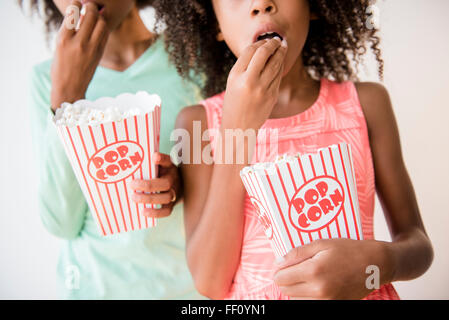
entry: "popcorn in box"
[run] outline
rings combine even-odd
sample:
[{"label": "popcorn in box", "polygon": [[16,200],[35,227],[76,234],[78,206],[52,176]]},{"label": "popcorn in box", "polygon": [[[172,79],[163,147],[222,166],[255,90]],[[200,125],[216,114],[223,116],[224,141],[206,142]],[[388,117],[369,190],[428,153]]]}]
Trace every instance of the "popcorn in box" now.
[{"label": "popcorn in box", "polygon": [[66,153],[94,218],[102,235],[109,235],[152,227],[156,225],[155,219],[144,217],[142,213],[145,205],[131,201],[132,190],[128,188],[127,183],[133,179],[152,179],[157,177],[158,169],[152,160],[152,154],[159,150],[161,106],[161,100],[159,96],[141,91],[135,94],[125,93],[114,98],[106,97],[94,101],[80,100],[73,104],[65,103],[56,111],[54,122]]},{"label": "popcorn in box", "polygon": [[241,178],[258,215],[259,220],[262,224],[266,234],[277,257],[282,257],[295,247],[307,244],[317,239],[346,238],[362,240],[363,236],[361,226],[359,206],[350,145],[343,143],[319,149],[317,153],[292,156],[286,155],[280,157],[273,163],[257,163],[244,169],[240,172]]}]

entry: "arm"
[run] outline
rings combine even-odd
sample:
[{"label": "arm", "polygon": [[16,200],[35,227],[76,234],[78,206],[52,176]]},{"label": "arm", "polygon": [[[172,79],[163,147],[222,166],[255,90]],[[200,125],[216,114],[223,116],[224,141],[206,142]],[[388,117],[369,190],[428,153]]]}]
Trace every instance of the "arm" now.
[{"label": "arm", "polygon": [[[223,298],[229,290],[237,267],[239,263],[242,243],[244,222],[243,207],[245,192],[239,173],[242,168],[250,163],[255,141],[247,140],[234,143],[232,151],[233,159],[241,159],[235,156],[243,154],[243,163],[222,164],[217,161],[213,164],[200,163],[196,164],[192,163],[195,146],[197,135],[194,131],[194,121],[199,121],[202,131],[201,138],[207,127],[206,115],[203,106],[195,106],[182,110],[178,117],[176,127],[187,131],[189,142],[185,149],[189,151],[189,162],[181,165],[184,184],[184,206],[187,243],[187,261],[198,291],[203,295],[216,299]],[[287,46],[281,46],[280,40],[261,41],[248,47],[239,58],[229,75],[223,108],[223,116],[220,131],[223,143],[216,146],[223,155],[228,141],[223,133],[226,129],[240,129],[244,132],[248,129],[255,133],[269,116],[277,99],[283,71],[283,62]],[[207,142],[201,141],[201,152],[205,149]]]},{"label": "arm", "polygon": [[398,129],[388,92],[382,85],[373,83],[358,83],[357,87],[361,104],[367,120],[370,142],[375,170],[376,190],[386,218],[393,241],[387,244],[388,249],[391,253],[393,271],[390,281],[411,280],[423,274],[429,267],[433,258],[433,250],[423,224],[415,195],[414,189],[403,160]]},{"label": "arm", "polygon": [[37,164],[36,168],[38,183],[38,211],[44,226],[52,234],[63,239],[72,239],[77,237],[83,226],[87,208],[87,204],[71,167],[52,121],[53,114],[50,108],[50,80],[47,74],[36,68],[32,72],[31,87],[30,120],[35,156]]},{"label": "arm", "polygon": [[[86,12],[78,32],[66,27],[66,21],[71,16],[65,17],[58,35],[58,41],[55,55],[51,68],[51,76],[47,74],[47,70],[41,71],[37,68],[33,69],[31,89],[31,123],[35,147],[35,153],[38,159],[38,207],[44,226],[54,235],[68,239],[76,238],[82,229],[87,209],[87,205],[59,139],[55,128],[52,122],[53,111],[57,109],[62,102],[73,102],[83,97],[92,78],[103,52],[108,36],[105,20],[99,14],[96,5],[89,2],[86,6]],[[77,0],[71,3],[80,9],[81,5]]]},{"label": "arm", "polygon": [[375,171],[376,187],[392,237],[392,242],[369,240],[360,241],[345,239],[317,240],[305,246],[294,249],[288,253],[275,276],[275,281],[280,287],[283,293],[292,297],[328,299],[362,299],[373,290],[366,287],[366,266],[375,265],[379,267],[379,283],[384,284],[400,280],[411,280],[423,274],[429,267],[433,258],[433,250],[423,225],[412,185],[402,158],[399,135],[390,100],[387,92],[380,84],[360,83],[357,87],[361,104],[366,118]]},{"label": "arm", "polygon": [[[187,261],[198,291],[202,294],[214,299],[221,299],[228,291],[239,261],[243,234],[243,227],[244,217],[242,211],[245,192],[239,176],[239,172],[243,165],[205,164],[206,163],[193,164],[193,147],[191,147],[189,164],[184,163],[181,167],[184,184],[184,214],[187,245]],[[205,110],[201,105],[183,109],[178,116],[176,127],[184,129],[189,133],[189,146],[194,146],[193,121],[201,122],[202,134],[207,128]],[[206,142],[202,141],[201,151],[206,146]]]}]

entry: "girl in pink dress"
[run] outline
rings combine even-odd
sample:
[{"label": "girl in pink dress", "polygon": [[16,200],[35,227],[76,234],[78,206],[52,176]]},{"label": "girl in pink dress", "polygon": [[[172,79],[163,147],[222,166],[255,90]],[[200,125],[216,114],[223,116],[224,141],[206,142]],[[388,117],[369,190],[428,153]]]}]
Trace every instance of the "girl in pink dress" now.
[{"label": "girl in pink dress", "polygon": [[[402,158],[398,131],[388,93],[381,84],[355,82],[355,67],[361,57],[370,47],[378,60],[380,77],[383,64],[378,47],[379,39],[369,19],[368,1],[302,0],[189,0],[176,2],[160,0],[155,5],[159,18],[167,22],[167,47],[181,74],[187,78],[192,70],[205,75],[203,83],[204,93],[209,98],[183,110],[178,116],[177,126],[181,131],[180,139],[184,185],[184,205],[188,263],[197,288],[204,295],[216,299],[399,299],[391,281],[415,279],[427,270],[433,258],[433,250],[423,225],[412,185]],[[337,239],[318,240],[290,251],[281,262],[277,261],[238,174],[242,168],[257,161],[268,162],[285,153],[308,153],[339,142],[351,144],[364,240]],[[375,190],[378,195],[391,232],[392,242],[374,241],[373,220]],[[275,129],[279,133],[276,140],[239,140],[225,134],[229,130],[258,133],[260,129]],[[369,285],[367,270],[377,270],[378,287]],[[213,135],[213,145],[206,137],[214,132],[222,136]],[[229,156],[232,161],[224,161],[217,154]],[[254,152],[264,145],[262,154]]]}]

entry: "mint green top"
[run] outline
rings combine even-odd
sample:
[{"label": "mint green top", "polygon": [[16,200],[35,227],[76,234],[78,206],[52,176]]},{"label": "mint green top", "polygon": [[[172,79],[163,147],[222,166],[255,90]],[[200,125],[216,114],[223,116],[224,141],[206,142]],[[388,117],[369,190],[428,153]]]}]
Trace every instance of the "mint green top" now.
[{"label": "mint green top", "polygon": [[[104,237],[100,234],[70,165],[52,122],[52,113],[50,107],[50,92],[51,86],[50,73],[51,61],[47,61],[34,67],[31,80],[31,99],[30,108],[33,139],[38,166],[38,210],[44,226],[49,232],[57,237],[64,239],[57,268],[61,298],[74,299],[199,299],[203,298],[195,290],[185,259],[185,240],[182,204],[177,204],[169,218],[158,219],[156,228],[135,231]],[[90,100],[105,96],[114,97],[121,93],[127,92],[134,93],[140,90],[158,94],[162,100],[160,151],[169,155],[171,149],[170,134],[174,127],[176,116],[182,107],[200,101],[198,88],[182,80],[168,60],[168,56],[165,52],[163,38],[159,38],[132,66],[123,72],[98,67],[85,97]]]}]

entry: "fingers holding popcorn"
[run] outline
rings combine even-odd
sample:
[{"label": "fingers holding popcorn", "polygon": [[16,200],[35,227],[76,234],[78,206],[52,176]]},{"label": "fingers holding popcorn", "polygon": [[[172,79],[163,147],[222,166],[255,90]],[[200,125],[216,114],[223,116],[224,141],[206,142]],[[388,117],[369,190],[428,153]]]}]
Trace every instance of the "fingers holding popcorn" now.
[{"label": "fingers holding popcorn", "polygon": [[155,205],[160,204],[160,205],[173,203],[176,198],[175,197],[174,193],[171,188],[171,190],[167,191],[168,192],[150,193],[146,193],[134,192],[132,195],[132,200],[137,203],[150,204]]},{"label": "fingers holding popcorn", "polygon": [[[177,200],[181,188],[179,175],[177,167],[172,163],[170,158],[168,155],[160,153],[155,153],[153,156],[153,160],[159,167],[160,177],[155,179],[147,180],[138,179],[132,180],[129,184],[130,189],[134,192],[131,198],[134,202],[146,204],[143,215],[150,217],[165,217],[170,215],[173,207]],[[148,208],[148,204],[154,206],[153,208]]]},{"label": "fingers holding popcorn", "polygon": [[145,217],[152,218],[162,218],[170,216],[171,213],[173,209],[173,203],[170,204],[162,205],[162,207],[158,209],[146,208],[143,210],[143,214]]}]

